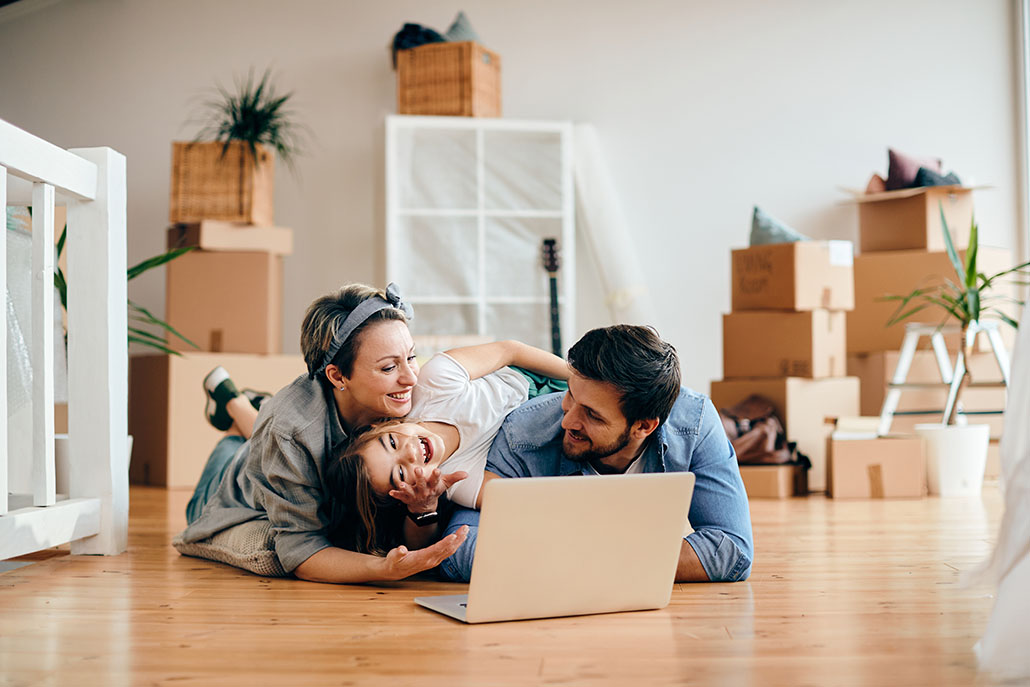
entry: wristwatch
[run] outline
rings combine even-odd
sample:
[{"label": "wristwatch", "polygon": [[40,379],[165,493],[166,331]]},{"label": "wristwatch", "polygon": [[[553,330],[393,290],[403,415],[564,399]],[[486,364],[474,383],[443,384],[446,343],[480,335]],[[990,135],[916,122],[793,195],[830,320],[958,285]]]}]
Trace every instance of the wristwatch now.
[{"label": "wristwatch", "polygon": [[430,511],[422,513],[413,513],[409,511],[406,516],[417,526],[422,527],[436,524],[439,520],[439,515],[437,511]]}]

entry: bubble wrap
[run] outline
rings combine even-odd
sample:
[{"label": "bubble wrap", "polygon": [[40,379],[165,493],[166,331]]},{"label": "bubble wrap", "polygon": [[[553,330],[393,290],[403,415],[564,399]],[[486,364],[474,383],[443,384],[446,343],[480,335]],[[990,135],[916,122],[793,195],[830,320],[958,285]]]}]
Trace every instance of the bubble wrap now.
[{"label": "bubble wrap", "polygon": [[[7,379],[8,417],[12,415],[31,402],[33,376],[31,360],[31,249],[32,243],[28,212],[23,208],[7,208],[7,283],[6,288],[7,360]],[[54,292],[55,307],[54,332],[55,402],[67,402],[67,372],[65,344],[59,296],[55,287]]]}]

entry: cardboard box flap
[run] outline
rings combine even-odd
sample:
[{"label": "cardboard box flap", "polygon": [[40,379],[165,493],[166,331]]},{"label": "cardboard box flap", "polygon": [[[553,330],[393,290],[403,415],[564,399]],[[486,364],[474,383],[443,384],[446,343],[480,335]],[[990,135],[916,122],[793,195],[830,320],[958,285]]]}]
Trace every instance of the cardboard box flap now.
[{"label": "cardboard box flap", "polygon": [[982,190],[994,187],[990,185],[977,185],[973,186],[953,185],[939,185],[937,186],[927,186],[872,193],[866,193],[862,190],[845,187],[837,187],[841,190],[851,195],[851,199],[839,201],[839,204],[847,204],[872,202],[876,201],[914,197],[932,190],[944,190],[949,192]]}]

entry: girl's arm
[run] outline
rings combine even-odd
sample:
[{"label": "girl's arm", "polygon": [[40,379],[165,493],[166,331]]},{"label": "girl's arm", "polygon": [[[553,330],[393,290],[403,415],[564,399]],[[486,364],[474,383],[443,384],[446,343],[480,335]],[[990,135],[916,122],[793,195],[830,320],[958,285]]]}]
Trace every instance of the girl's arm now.
[{"label": "girl's arm", "polygon": [[445,352],[465,368],[471,379],[482,377],[508,365],[513,365],[525,368],[533,372],[561,380],[567,380],[569,375],[567,363],[563,359],[543,350],[515,340],[501,341],[453,349]]}]

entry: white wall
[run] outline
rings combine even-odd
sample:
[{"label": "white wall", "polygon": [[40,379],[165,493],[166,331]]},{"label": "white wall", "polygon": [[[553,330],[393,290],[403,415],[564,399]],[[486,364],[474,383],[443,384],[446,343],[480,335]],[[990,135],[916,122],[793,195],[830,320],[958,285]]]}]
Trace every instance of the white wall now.
[{"label": "white wall", "polygon": [[[508,117],[591,121],[597,126],[660,313],[656,326],[682,353],[686,383],[706,392],[709,380],[721,376],[721,314],[729,308],[729,248],[746,245],[753,203],[813,237],[854,238],[858,218],[837,186],[861,187],[873,171],[886,172],[886,147],[943,157],[948,168],[995,189],[977,194],[977,212],[985,242],[1022,250],[1018,188],[1017,45],[1014,4],[1005,0],[711,1],[525,0],[406,1],[270,0],[65,0],[30,11],[0,14],[0,117],[64,146],[110,145],[127,155],[129,164],[129,258],[132,263],[162,250],[168,207],[170,141],[192,138],[197,127],[183,125],[210,84],[273,64],[282,90],[295,90],[297,114],[317,136],[294,179],[280,167],[276,195],[277,223],[296,229],[296,252],[286,262],[284,350],[297,351],[299,322],[309,300],[345,281],[376,281],[381,261],[383,117],[395,109],[394,80],[385,46],[406,20],[445,30],[457,9],[465,9],[487,46],[503,57],[504,109]],[[579,332],[607,322],[595,271],[584,255],[581,261]],[[159,313],[163,312],[163,272],[134,281],[129,295]]]}]

